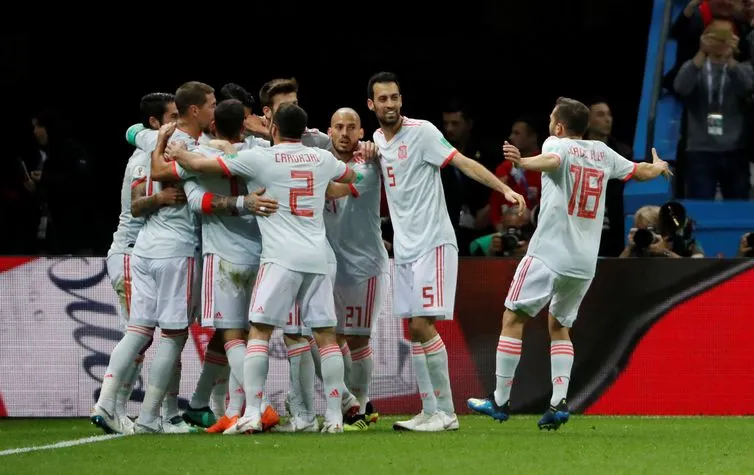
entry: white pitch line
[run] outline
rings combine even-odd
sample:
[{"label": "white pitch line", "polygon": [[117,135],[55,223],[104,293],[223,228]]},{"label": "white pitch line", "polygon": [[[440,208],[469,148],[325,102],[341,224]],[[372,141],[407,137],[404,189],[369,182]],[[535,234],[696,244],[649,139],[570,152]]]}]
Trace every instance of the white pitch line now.
[{"label": "white pitch line", "polygon": [[36,446],[11,449],[0,451],[0,456],[12,455],[17,454],[35,451],[70,447],[104,441],[124,436],[124,434],[113,434],[109,435],[103,435],[59,442],[54,444],[42,446]]}]

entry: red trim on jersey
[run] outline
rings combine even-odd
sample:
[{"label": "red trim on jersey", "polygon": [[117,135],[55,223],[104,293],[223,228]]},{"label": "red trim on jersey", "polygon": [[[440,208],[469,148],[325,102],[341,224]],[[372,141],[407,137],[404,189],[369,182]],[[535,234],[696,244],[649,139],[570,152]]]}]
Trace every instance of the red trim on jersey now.
[{"label": "red trim on jersey", "polygon": [[212,201],[214,197],[212,193],[207,192],[203,194],[201,205],[201,209],[204,214],[212,214]]},{"label": "red trim on jersey", "polygon": [[131,185],[131,189],[133,189],[142,183],[143,183],[147,180],[146,176],[141,178],[140,178],[137,180],[132,182]]},{"label": "red trim on jersey", "polygon": [[224,174],[226,177],[230,177],[231,173],[229,169],[222,158],[220,157],[216,157],[217,160],[223,170]]},{"label": "red trim on jersey", "polygon": [[352,196],[358,198],[360,195],[359,191],[356,188],[353,183],[348,184]]},{"label": "red trim on jersey", "polygon": [[4,402],[2,398],[2,394],[0,394],[0,417],[8,417],[9,415],[5,406]]},{"label": "red trim on jersey", "polygon": [[173,161],[172,162],[172,166],[173,172],[175,176],[179,181],[181,178],[180,174],[178,172],[177,166],[177,162]]},{"label": "red trim on jersey", "polygon": [[638,166],[637,162],[633,164],[633,168],[632,171],[622,180],[625,182],[629,181],[635,174],[637,170]]},{"label": "red trim on jersey", "polygon": [[335,181],[339,181],[343,179],[347,174],[349,172],[350,168],[346,165],[346,170],[344,172],[339,178],[335,179]]},{"label": "red trim on jersey", "polygon": [[128,316],[130,316],[130,309],[132,290],[132,281],[130,263],[130,255],[124,253],[124,287],[125,297],[126,311]]},{"label": "red trim on jersey", "polygon": [[458,150],[457,149],[453,149],[448,156],[441,165],[440,168],[444,168],[453,158],[458,152]]}]

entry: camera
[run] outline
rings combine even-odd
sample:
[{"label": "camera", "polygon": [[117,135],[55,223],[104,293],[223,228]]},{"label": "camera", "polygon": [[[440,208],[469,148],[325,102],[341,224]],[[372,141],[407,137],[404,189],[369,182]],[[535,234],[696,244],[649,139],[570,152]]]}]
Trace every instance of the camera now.
[{"label": "camera", "polygon": [[656,233],[654,227],[651,226],[646,228],[636,230],[633,237],[634,247],[637,253],[646,253],[651,245],[657,242],[661,239],[660,235]]},{"label": "camera", "polygon": [[694,234],[694,221],[688,218],[686,210],[680,203],[672,201],[666,203],[661,206],[659,214],[659,221],[661,234],[668,238],[671,250],[676,254],[683,257],[690,257],[696,242]]},{"label": "camera", "polygon": [[520,240],[521,236],[521,231],[517,228],[509,228],[504,232],[500,234],[502,249],[503,252],[509,252],[513,251],[518,248],[518,244]]}]

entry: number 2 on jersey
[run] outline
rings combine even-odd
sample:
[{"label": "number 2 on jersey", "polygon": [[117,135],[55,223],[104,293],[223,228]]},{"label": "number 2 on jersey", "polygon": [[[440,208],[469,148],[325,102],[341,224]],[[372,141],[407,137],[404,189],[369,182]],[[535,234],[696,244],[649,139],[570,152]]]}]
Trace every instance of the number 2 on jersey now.
[{"label": "number 2 on jersey", "polygon": [[[576,205],[576,194],[579,193],[578,208],[576,216],[588,219],[595,219],[603,190],[603,184],[604,172],[593,168],[587,168],[571,164],[569,170],[573,178],[573,188],[568,205],[568,214],[573,216]],[[594,197],[594,202],[590,209],[589,205],[589,197]],[[596,179],[596,186],[593,186],[593,179]]]},{"label": "number 2 on jersey", "polygon": [[291,210],[291,214],[303,217],[313,217],[314,214],[312,209],[298,206],[297,199],[300,197],[310,197],[314,195],[313,171],[291,171],[291,179],[306,179],[306,187],[300,188],[291,188],[289,191],[289,205]]}]

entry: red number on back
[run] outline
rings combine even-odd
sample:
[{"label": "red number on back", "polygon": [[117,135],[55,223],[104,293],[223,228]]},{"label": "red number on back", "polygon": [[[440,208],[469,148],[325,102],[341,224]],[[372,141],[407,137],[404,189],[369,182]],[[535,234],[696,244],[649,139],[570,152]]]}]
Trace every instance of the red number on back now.
[{"label": "red number on back", "polygon": [[396,185],[395,176],[393,172],[393,167],[388,166],[387,169],[387,175],[389,179],[388,183],[389,187],[395,187]]},{"label": "red number on back", "polygon": [[[576,205],[576,195],[579,194],[577,216],[588,219],[595,219],[604,187],[604,172],[596,169],[583,167],[576,165],[570,165],[569,170],[573,177],[573,187],[568,206],[568,214],[573,216]],[[590,208],[589,197],[594,197],[594,201]]]},{"label": "red number on back", "polygon": [[302,188],[290,188],[289,203],[292,215],[307,217],[314,217],[313,209],[299,207],[297,201],[298,197],[309,197],[314,195],[313,171],[291,171],[291,179],[306,179],[306,187]]}]

